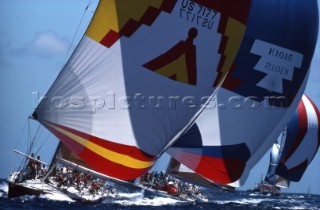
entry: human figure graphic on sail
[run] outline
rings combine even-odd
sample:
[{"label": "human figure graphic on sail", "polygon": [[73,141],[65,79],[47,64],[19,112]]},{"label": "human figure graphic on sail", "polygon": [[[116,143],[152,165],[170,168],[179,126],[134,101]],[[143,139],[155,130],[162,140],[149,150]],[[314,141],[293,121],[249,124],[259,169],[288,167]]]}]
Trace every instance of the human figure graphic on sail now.
[{"label": "human figure graphic on sail", "polygon": [[173,80],[189,84],[196,85],[197,79],[196,54],[196,48],[194,44],[193,45],[193,40],[197,37],[198,33],[197,28],[191,28],[188,32],[188,36],[185,41],[181,41],[166,52],[162,54],[154,59],[144,64],[143,66],[149,69]]}]

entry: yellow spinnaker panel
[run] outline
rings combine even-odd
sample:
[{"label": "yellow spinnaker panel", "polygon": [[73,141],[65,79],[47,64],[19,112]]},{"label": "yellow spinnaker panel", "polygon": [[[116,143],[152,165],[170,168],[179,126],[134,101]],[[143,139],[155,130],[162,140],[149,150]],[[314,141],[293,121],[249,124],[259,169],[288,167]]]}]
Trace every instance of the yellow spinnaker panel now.
[{"label": "yellow spinnaker panel", "polygon": [[128,23],[130,19],[134,20],[139,21],[145,13],[149,7],[153,7],[158,9],[162,5],[163,0],[142,0],[138,1],[132,0],[101,0],[96,10],[95,16],[94,16],[90,25],[86,33],[86,35],[98,42],[102,40],[109,31],[120,32],[124,25]]}]

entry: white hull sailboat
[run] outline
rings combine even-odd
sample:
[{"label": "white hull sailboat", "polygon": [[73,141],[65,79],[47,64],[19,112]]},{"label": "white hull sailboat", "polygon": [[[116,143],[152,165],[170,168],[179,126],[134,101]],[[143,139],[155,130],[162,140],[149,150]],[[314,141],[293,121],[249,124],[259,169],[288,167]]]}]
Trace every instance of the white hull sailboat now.
[{"label": "white hull sailboat", "polygon": [[[138,190],[142,189],[135,186],[131,183],[120,180],[110,178],[103,174],[96,172],[89,168],[83,167],[84,163],[79,159],[63,145],[59,144],[56,154],[47,173],[43,174],[37,170],[37,173],[32,173],[32,169],[26,167],[19,171],[14,172],[9,176],[8,181],[9,186],[8,193],[9,198],[19,197],[25,195],[38,195],[51,194],[49,195],[63,194],[76,201],[89,202],[95,202],[99,201],[103,198],[117,197],[118,195],[117,189],[126,186],[126,189]],[[14,151],[27,157],[29,161],[33,159],[32,157],[18,151]],[[117,188],[112,186],[119,184]],[[32,161],[38,161],[36,158]],[[63,159],[64,158],[69,158],[69,160]],[[67,156],[62,155],[67,153]],[[73,162],[69,161],[71,158]]]}]

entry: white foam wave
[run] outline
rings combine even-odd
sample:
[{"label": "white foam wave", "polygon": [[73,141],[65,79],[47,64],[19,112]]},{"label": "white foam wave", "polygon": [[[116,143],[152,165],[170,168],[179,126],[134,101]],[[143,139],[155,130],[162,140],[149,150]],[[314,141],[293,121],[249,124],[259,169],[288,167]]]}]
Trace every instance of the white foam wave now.
[{"label": "white foam wave", "polygon": [[316,207],[302,206],[296,206],[292,207],[282,206],[277,206],[272,208],[277,209],[281,209],[296,210],[304,210],[306,209],[311,210],[315,210],[318,209],[316,210],[320,209]]},{"label": "white foam wave", "polygon": [[62,201],[71,202],[75,202],[75,201],[71,199],[71,198],[64,194],[60,193],[51,193],[53,194],[49,193],[51,194],[44,194],[39,196],[40,198],[49,199],[47,200]]},{"label": "white foam wave", "polygon": [[118,196],[120,199],[113,200],[112,203],[121,204],[119,205],[128,206],[133,206],[131,205],[138,206],[156,206],[169,205],[173,205],[177,203],[178,202],[183,202],[176,199],[168,197],[159,197],[149,198],[145,197],[145,191],[143,190],[139,191],[141,192],[129,193],[118,193]]},{"label": "white foam wave", "polygon": [[[303,210],[301,209],[307,209],[306,207],[300,206],[299,207],[297,206],[295,207],[291,207],[288,209],[301,210],[299,209]],[[307,208],[309,209],[311,208]]]},{"label": "white foam wave", "polygon": [[1,182],[0,185],[0,191],[3,192],[8,193],[8,184],[5,182]]},{"label": "white foam wave", "polygon": [[131,193],[123,193],[119,192],[118,195],[119,197],[124,198],[132,199],[135,198],[143,198],[144,194],[144,193],[142,190],[141,192]]},{"label": "white foam wave", "polygon": [[151,199],[147,198],[141,198],[126,200],[119,200],[112,202],[125,206],[157,206],[170,205],[174,205],[178,203],[183,202],[175,199],[162,197],[156,197]]},{"label": "white foam wave", "polygon": [[[320,208],[311,205],[310,203],[306,203],[302,201],[304,200],[291,199],[287,199],[285,200],[280,200],[281,205],[278,205],[279,209],[301,210],[303,209],[314,210],[318,209],[317,210]],[[289,204],[291,205],[288,205]]]},{"label": "white foam wave", "polygon": [[8,184],[5,182],[1,182],[0,185],[0,197],[7,197],[8,191]]},{"label": "white foam wave", "polygon": [[303,195],[290,195],[286,198],[294,199],[301,198],[305,198],[305,196]]},{"label": "white foam wave", "polygon": [[[299,198],[301,199],[301,196],[295,196],[294,200],[291,196],[291,199],[286,198],[278,199],[272,199],[270,198],[266,199],[262,199],[262,201],[268,201],[268,205],[271,205],[270,209],[271,208],[276,209],[280,209],[297,210],[302,210],[306,209],[311,210],[320,209],[318,208],[309,206],[309,204],[305,203],[301,203],[301,200],[296,199]],[[302,198],[304,197],[303,195]]]},{"label": "white foam wave", "polygon": [[258,204],[266,200],[267,199],[241,199],[239,200],[227,200],[221,201],[222,200],[214,201],[212,202],[219,204],[224,204],[235,203],[243,205],[250,204]]},{"label": "white foam wave", "polygon": [[29,201],[34,199],[37,197],[34,195],[26,195],[19,197],[13,199],[17,199],[21,200],[22,203],[26,202],[24,201]]}]

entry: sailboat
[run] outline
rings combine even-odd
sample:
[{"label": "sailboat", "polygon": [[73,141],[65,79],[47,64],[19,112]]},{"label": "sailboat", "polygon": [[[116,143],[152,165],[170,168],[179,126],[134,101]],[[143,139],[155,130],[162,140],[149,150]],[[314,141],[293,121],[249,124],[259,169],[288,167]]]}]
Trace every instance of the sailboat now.
[{"label": "sailboat", "polygon": [[208,200],[207,189],[200,189],[201,186],[212,187],[216,187],[215,189],[218,189],[217,186],[211,183],[195,173],[174,159],[170,157],[166,170],[163,170],[158,173],[156,170],[148,172],[137,180],[138,185],[148,189],[154,190],[157,192],[161,192],[166,195],[170,195],[178,198],[182,200],[191,201],[196,201],[207,202]]},{"label": "sailboat", "polygon": [[281,188],[278,186],[276,186],[276,180],[280,177],[275,174],[276,168],[278,165],[283,149],[286,138],[287,132],[287,127],[285,127],[273,145],[270,151],[270,155],[269,166],[266,175],[263,179],[263,175],[261,178],[260,183],[256,184],[255,185],[253,189],[246,190],[249,192],[257,192],[261,194],[266,195],[280,196],[281,194]]},{"label": "sailboat", "polygon": [[265,178],[262,177],[260,183],[256,184],[254,188],[247,191],[250,192],[257,192],[264,195],[270,195],[277,196],[281,195],[281,193],[280,189],[275,183],[276,178],[275,171],[279,161],[280,155],[280,146],[277,142],[273,144],[273,145],[270,152],[270,160],[268,169]]},{"label": "sailboat", "polygon": [[[250,123],[256,119],[269,122],[266,130],[257,129],[247,138],[251,144],[236,141],[235,148],[245,148],[241,160],[232,157],[230,163],[240,163],[241,169],[227,174],[231,179],[222,179],[223,183],[236,180],[244,169],[243,155],[245,160],[258,154],[258,146],[264,140],[272,137],[271,133],[277,133],[277,129],[291,114],[306,85],[308,70],[315,46],[317,35],[317,0],[302,2],[298,0],[283,3],[245,0],[237,1],[226,0],[212,1],[165,0],[147,1],[100,0],[87,30],[73,53],[46,94],[30,117],[45,127],[52,133],[76,156],[92,170],[107,177],[128,182],[142,175],[152,167],[158,158],[180,138],[215,100],[224,103],[232,96],[248,98],[248,103],[257,103],[266,104],[272,111],[257,110],[253,112],[231,110],[217,113],[223,117],[214,124],[225,132],[235,124],[234,119],[241,117],[244,121],[241,125],[246,127],[235,129],[249,132]],[[287,99],[283,103],[273,99],[284,95]],[[207,167],[198,170],[192,167],[198,173],[206,175]],[[221,153],[229,153],[234,147],[227,147]],[[260,141],[255,144],[251,142],[261,135]],[[235,144],[231,137],[225,144]],[[295,9],[299,7],[299,16]],[[286,22],[295,22],[294,26]],[[305,28],[301,34],[300,27]]]},{"label": "sailboat", "polygon": [[274,143],[270,153],[270,162],[267,174],[265,179],[261,179],[261,183],[252,190],[249,191],[257,191],[264,194],[280,195],[280,188],[288,188],[291,181],[299,182],[311,162],[319,149],[319,137],[320,131],[319,127],[320,123],[320,114],[318,108],[310,98],[304,94],[293,116],[279,137],[280,144]]},{"label": "sailboat", "polygon": [[287,133],[281,156],[278,164],[275,171],[277,178],[275,181],[277,186],[284,188],[288,188],[291,181],[295,182],[299,182],[310,164],[315,156],[319,148],[320,130],[320,114],[319,110],[315,104],[308,96],[304,95],[293,117],[287,126]]},{"label": "sailboat", "polygon": [[56,195],[64,195],[76,201],[87,202],[98,202],[103,198],[110,197],[114,198],[118,196],[118,190],[122,187],[133,190],[139,190],[142,189],[130,183],[115,179],[111,179],[107,176],[93,170],[88,166],[76,155],[60,142],[55,153],[48,169],[47,168],[44,172],[42,167],[38,168],[36,167],[37,163],[48,165],[42,161],[19,151],[15,150],[15,152],[27,158],[26,163],[22,169],[11,174],[8,179],[9,183],[8,197],[11,198],[27,195],[39,195],[43,194]]},{"label": "sailboat", "polygon": [[186,181],[186,182],[190,182],[197,185],[204,187],[205,190],[210,189],[216,191],[226,191],[230,192],[235,190],[235,188],[231,186],[225,185],[219,183],[215,183],[201,176],[190,169],[186,166],[179,162],[173,158],[171,158],[170,161],[167,172],[170,175]]}]

